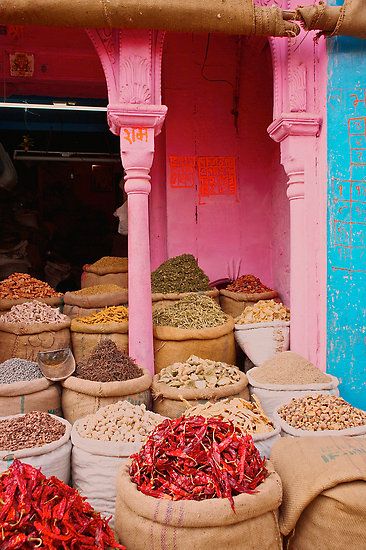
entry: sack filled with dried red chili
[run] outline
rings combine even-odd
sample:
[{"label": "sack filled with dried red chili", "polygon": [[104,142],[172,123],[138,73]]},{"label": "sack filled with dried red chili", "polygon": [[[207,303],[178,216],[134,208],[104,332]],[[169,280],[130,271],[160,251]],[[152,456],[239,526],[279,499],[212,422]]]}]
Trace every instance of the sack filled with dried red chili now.
[{"label": "sack filled with dried red chili", "polygon": [[243,435],[241,431],[230,422],[225,422],[220,418],[205,418],[201,416],[192,416],[163,421],[152,433],[139,453],[132,455],[132,462],[130,470],[131,479],[136,483],[138,490],[149,496],[173,500],[204,500],[214,498],[228,498],[234,510],[233,496],[243,493],[253,494],[267,476],[265,464],[250,435]]},{"label": "sack filled with dried red chili", "polygon": [[53,476],[49,478],[45,477],[41,472],[30,465],[15,460],[7,471],[0,475],[0,550],[20,549],[25,550],[36,548],[52,550],[66,549],[81,550],[91,549],[96,550],[126,550],[124,546],[117,542],[107,520],[103,519],[77,491]]}]

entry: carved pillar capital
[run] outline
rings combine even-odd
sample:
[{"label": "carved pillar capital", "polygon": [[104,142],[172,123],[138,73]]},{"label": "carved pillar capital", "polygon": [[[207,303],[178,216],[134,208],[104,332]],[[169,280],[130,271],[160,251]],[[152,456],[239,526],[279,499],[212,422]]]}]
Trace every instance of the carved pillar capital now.
[{"label": "carved pillar capital", "polygon": [[158,135],[160,133],[167,111],[167,107],[163,105],[139,104],[109,104],[107,110],[107,117],[109,126],[112,132],[117,135],[121,135],[121,128],[128,128],[143,129],[154,128],[154,135]]}]

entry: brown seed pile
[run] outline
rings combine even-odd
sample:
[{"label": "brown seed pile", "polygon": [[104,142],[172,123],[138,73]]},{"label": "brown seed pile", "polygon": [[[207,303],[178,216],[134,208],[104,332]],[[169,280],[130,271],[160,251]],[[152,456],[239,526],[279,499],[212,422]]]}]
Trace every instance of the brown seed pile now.
[{"label": "brown seed pile", "polygon": [[15,418],[0,420],[0,452],[5,450],[14,451],[28,448],[39,447],[60,439],[65,434],[66,426],[47,413],[39,411],[33,411],[24,415]]},{"label": "brown seed pile", "polygon": [[101,268],[121,268],[122,272],[123,271],[127,268],[128,262],[127,258],[110,256],[106,256],[101,258],[89,266],[89,268],[93,269],[94,268],[100,269]]},{"label": "brown seed pile", "polygon": [[76,368],[75,376],[82,379],[101,382],[124,381],[137,378],[143,375],[143,371],[137,365],[133,359],[129,357],[126,353],[118,349],[115,343],[109,339],[100,341],[89,356],[80,361]]},{"label": "brown seed pile", "polygon": [[60,296],[63,294],[58,293],[50,286],[46,283],[42,281],[32,277],[28,274],[18,273],[14,273],[0,283],[0,299],[28,299],[54,297]]},{"label": "brown seed pile", "polygon": [[247,274],[249,275],[242,275],[232,283],[227,286],[226,290],[233,292],[239,292],[243,293],[252,294],[268,292],[272,292],[272,289],[264,285],[259,279],[253,275]]},{"label": "brown seed pile", "polygon": [[291,351],[288,351],[277,354],[250,373],[252,378],[259,383],[265,383],[277,385],[301,385],[312,384],[329,383],[333,380],[330,376],[322,372],[306,359],[299,355]]},{"label": "brown seed pile", "polygon": [[0,322],[33,324],[34,323],[61,323],[68,320],[67,316],[60,313],[58,309],[41,302],[34,300],[35,301],[26,302],[13,306],[10,311],[0,317]]},{"label": "brown seed pile", "polygon": [[312,431],[333,430],[339,430],[356,427],[366,426],[366,412],[352,406],[342,398],[327,394],[320,394],[315,396],[308,396],[296,399],[292,399],[290,403],[281,407],[278,411],[279,416],[286,422],[294,428],[299,429]]},{"label": "brown seed pile", "polygon": [[72,292],[75,294],[81,296],[95,295],[107,293],[113,293],[120,292],[125,289],[117,285],[113,284],[108,284],[102,285],[96,285],[84,288],[80,290]]}]

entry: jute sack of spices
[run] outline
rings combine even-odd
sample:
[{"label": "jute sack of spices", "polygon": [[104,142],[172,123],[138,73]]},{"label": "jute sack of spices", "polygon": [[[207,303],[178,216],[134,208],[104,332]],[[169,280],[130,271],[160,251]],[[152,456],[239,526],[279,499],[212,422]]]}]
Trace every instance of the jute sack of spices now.
[{"label": "jute sack of spices", "polygon": [[139,492],[129,476],[129,463],[122,464],[117,481],[117,490],[115,524],[115,529],[123,545],[136,550],[186,550],[191,547],[197,550],[206,550],[210,548],[240,550],[282,550],[282,543],[278,525],[277,514],[282,494],[280,479],[268,461],[266,466],[270,474],[253,495],[243,494],[233,497],[236,512],[234,513],[227,498],[215,498],[201,501],[187,500],[174,501],[154,498]]},{"label": "jute sack of spices", "polygon": [[72,376],[62,382],[62,403],[63,415],[69,422],[73,423],[78,419],[95,412],[102,407],[119,401],[126,400],[133,404],[145,404],[148,409],[151,408],[151,394],[150,389],[152,378],[149,372],[142,367],[143,375],[137,378],[118,382],[96,382]]},{"label": "jute sack of spices", "polygon": [[122,322],[116,322],[110,321],[105,323],[91,324],[86,324],[74,318],[71,323],[71,337],[73,352],[76,362],[77,363],[89,355],[101,340],[109,339],[115,342],[118,348],[123,351],[128,351],[128,321]]},{"label": "jute sack of spices", "polygon": [[281,478],[283,486],[283,500],[280,512],[280,527],[282,534],[287,537],[284,548],[288,550],[343,550],[347,548],[354,550],[365,549],[366,542],[366,439],[347,437],[338,437],[329,436],[316,438],[311,437],[301,438],[282,438],[272,447],[271,459],[277,472]]},{"label": "jute sack of spices", "polygon": [[220,305],[223,310],[226,314],[230,315],[235,318],[239,316],[244,310],[248,306],[261,300],[270,300],[278,297],[277,291],[271,291],[260,293],[251,294],[247,293],[239,292],[234,292],[224,289],[220,289]]},{"label": "jute sack of spices", "polygon": [[194,292],[178,293],[152,293],[152,307],[153,311],[161,307],[168,307],[176,303],[181,299],[187,296],[194,295],[205,295],[212,298],[219,304],[219,290],[215,288],[211,290],[205,291]]},{"label": "jute sack of spices", "polygon": [[65,348],[70,345],[70,319],[55,323],[13,323],[0,321],[0,362],[15,357],[32,361],[37,361],[38,352],[54,350]]},{"label": "jute sack of spices", "polygon": [[104,284],[115,284],[124,288],[128,288],[128,258],[110,257],[105,257],[92,264],[88,264],[84,265],[81,280],[81,288]]},{"label": "jute sack of spices", "polygon": [[159,375],[154,375],[151,388],[154,400],[153,405],[154,412],[170,418],[176,418],[182,415],[188,407],[191,407],[208,401],[213,402],[228,398],[238,397],[248,400],[249,398],[248,381],[246,375],[241,372],[239,381],[231,384],[215,388],[207,388],[203,389],[178,387],[173,387],[165,383],[159,382]]},{"label": "jute sack of spices", "polygon": [[236,356],[234,334],[233,330],[234,326],[234,320],[229,316],[225,323],[221,325],[202,329],[185,329],[168,326],[162,326],[154,325],[153,331],[154,337],[154,348],[155,370],[157,372],[173,363],[186,361],[191,355],[195,355],[203,359],[209,359],[235,365],[236,360]]},{"label": "jute sack of spices", "polygon": [[66,292],[64,296],[64,304],[63,313],[72,319],[74,318],[87,316],[97,312],[106,307],[112,306],[125,305],[128,303],[128,293],[127,288],[120,288],[120,290],[115,292],[107,292],[95,294],[90,294],[84,295],[77,292]]},{"label": "jute sack of spices", "polygon": [[[55,441],[39,446],[26,448],[14,451],[4,450],[0,450],[0,474],[6,470],[16,458],[36,468],[40,468],[42,473],[48,477],[55,476],[65,483],[69,483],[70,477],[70,472],[71,452],[72,446],[70,438],[71,434],[71,424],[66,420],[59,417],[53,417],[65,426],[65,431],[63,435]],[[1,421],[16,419],[25,415],[18,414],[1,418]]]},{"label": "jute sack of spices", "polygon": [[45,378],[33,379],[35,380],[22,381],[6,384],[0,384],[0,417],[17,414],[30,412],[35,410],[47,412],[56,415],[62,416],[61,403],[61,392],[59,387]]},{"label": "jute sack of spices", "polygon": [[[1,315],[9,311],[15,305],[17,305],[34,300],[35,298],[6,299],[0,299],[0,313]],[[36,298],[37,301],[51,306],[55,308],[61,306],[62,302],[62,296],[53,296],[55,297]]]}]

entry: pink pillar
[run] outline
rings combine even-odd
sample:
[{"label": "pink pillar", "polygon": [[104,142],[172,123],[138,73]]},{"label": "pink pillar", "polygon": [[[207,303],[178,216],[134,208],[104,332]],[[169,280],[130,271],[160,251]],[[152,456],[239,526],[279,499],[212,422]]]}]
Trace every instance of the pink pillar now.
[{"label": "pink pillar", "polygon": [[268,131],[272,139],[281,143],[281,161],[289,178],[288,182],[287,195],[290,201],[290,298],[291,320],[291,350],[296,352],[311,360],[313,355],[311,334],[312,330],[309,324],[313,322],[314,294],[311,283],[312,275],[316,259],[312,252],[311,232],[309,230],[311,223],[310,217],[313,213],[307,208],[306,197],[314,182],[314,170],[313,172],[315,142],[320,126],[320,117],[307,113],[290,113],[282,115],[269,126]]}]

